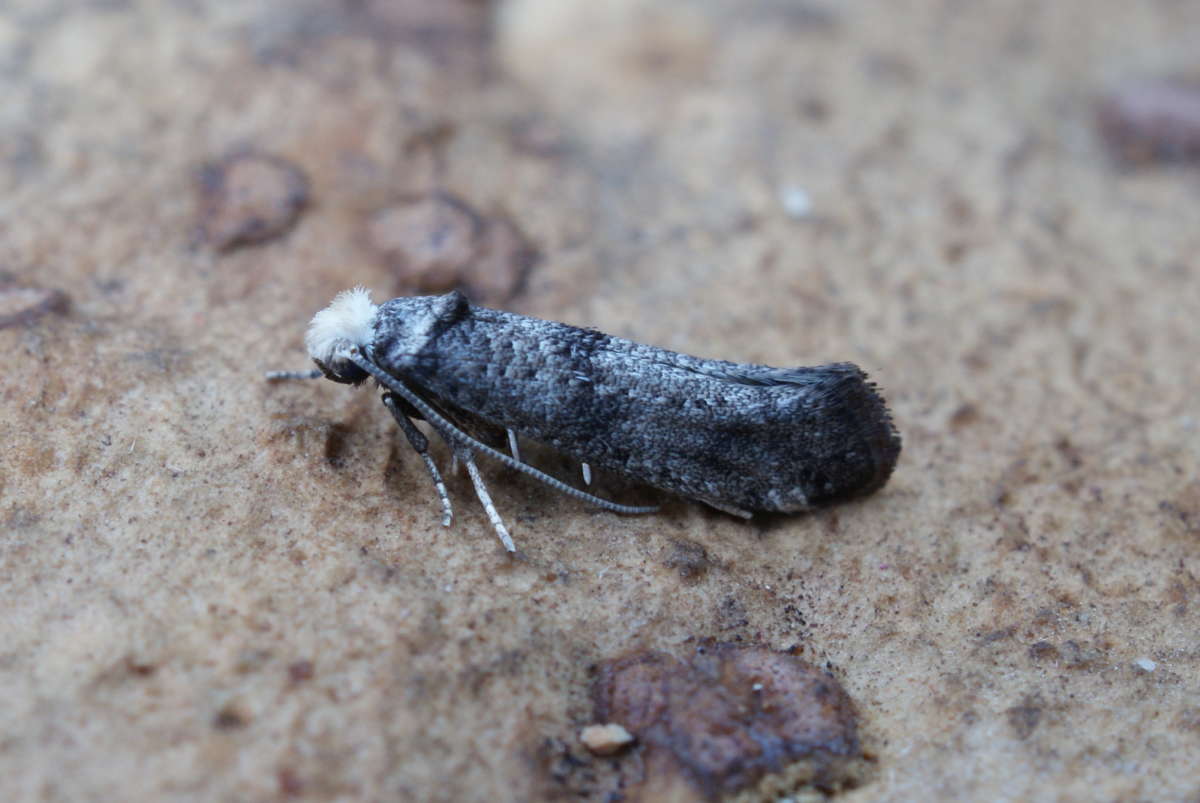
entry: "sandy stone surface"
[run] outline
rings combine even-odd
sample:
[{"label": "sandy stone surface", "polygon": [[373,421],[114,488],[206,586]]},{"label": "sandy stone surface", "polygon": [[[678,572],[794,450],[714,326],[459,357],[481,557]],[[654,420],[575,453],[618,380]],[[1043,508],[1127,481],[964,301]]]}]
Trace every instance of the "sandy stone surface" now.
[{"label": "sandy stone surface", "polygon": [[[686,659],[707,639],[788,651],[831,673],[852,700],[868,769],[842,800],[1196,800],[1200,787],[1200,168],[1189,162],[1119,165],[1095,131],[1095,98],[1117,83],[1196,71],[1196,3],[724,0],[235,2],[10,0],[0,5],[0,436],[0,792],[4,800],[608,800],[681,784],[641,784],[638,745],[609,758],[590,755],[577,735],[596,720],[590,693],[598,665],[647,650]],[[507,556],[461,475],[450,479],[458,519],[445,530],[425,474],[372,391],[321,383],[267,384],[262,371],[305,367],[304,323],[340,289],[362,283],[382,299],[457,266],[513,308],[704,356],[787,365],[852,359],[887,390],[905,446],[893,481],[875,497],[821,513],[748,524],[677,499],[644,518],[599,513],[493,465],[484,471],[521,551]],[[214,201],[211,167],[249,153],[271,168],[240,171],[233,194]],[[441,231],[446,214],[409,214],[450,197],[471,224]],[[658,498],[602,476],[599,491],[623,501]],[[531,447],[530,459],[565,477],[577,467]],[[774,786],[744,795],[810,794]]]}]

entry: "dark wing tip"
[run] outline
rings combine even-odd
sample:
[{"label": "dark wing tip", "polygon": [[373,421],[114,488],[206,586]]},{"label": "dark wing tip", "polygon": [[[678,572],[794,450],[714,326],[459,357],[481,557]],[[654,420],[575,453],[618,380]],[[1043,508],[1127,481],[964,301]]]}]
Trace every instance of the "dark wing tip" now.
[{"label": "dark wing tip", "polygon": [[831,493],[810,501],[821,506],[871,494],[885,485],[894,471],[902,448],[902,440],[886,402],[876,383],[872,382],[862,370],[849,362],[821,367],[829,372],[828,383],[821,393],[828,399],[823,409],[834,418],[831,427],[851,441],[855,451],[865,449],[867,457],[854,460],[842,482],[836,483]]}]

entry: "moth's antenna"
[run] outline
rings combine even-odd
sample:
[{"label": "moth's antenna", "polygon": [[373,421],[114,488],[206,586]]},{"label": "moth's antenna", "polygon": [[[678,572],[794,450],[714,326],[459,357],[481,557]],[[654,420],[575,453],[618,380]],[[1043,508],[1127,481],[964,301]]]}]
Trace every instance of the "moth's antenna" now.
[{"label": "moth's antenna", "polygon": [[265,372],[265,377],[268,381],[281,380],[302,380],[322,378],[323,372],[318,369],[314,369],[309,371],[271,371]]},{"label": "moth's antenna", "polygon": [[533,477],[560,492],[610,511],[625,514],[642,514],[658,511],[658,506],[635,506],[623,505],[588,494],[507,455],[479,441],[457,428],[431,406],[397,379],[378,368],[373,362],[365,358],[359,346],[353,346],[340,354],[361,368],[383,385],[404,399],[447,439],[455,441],[460,445],[486,454],[504,465]]}]

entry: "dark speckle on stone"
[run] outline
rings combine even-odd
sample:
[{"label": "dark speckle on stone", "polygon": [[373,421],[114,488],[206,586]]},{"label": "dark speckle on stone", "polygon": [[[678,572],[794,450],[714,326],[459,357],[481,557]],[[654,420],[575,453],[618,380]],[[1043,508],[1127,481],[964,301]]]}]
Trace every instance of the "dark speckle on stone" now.
[{"label": "dark speckle on stone", "polygon": [[347,445],[350,430],[347,426],[340,424],[330,424],[325,434],[324,451],[325,460],[331,467],[340,468],[346,464],[348,450]]},{"label": "dark speckle on stone", "polygon": [[213,726],[219,730],[233,730],[243,728],[249,723],[250,717],[247,711],[239,703],[231,702],[222,707],[213,718]]},{"label": "dark speckle on stone", "polygon": [[152,675],[156,672],[157,668],[154,664],[134,659],[131,657],[126,660],[126,666],[130,674],[139,677],[148,677]]},{"label": "dark speckle on stone", "polygon": [[963,402],[951,415],[949,421],[950,427],[955,430],[959,430],[978,422],[980,418],[980,412],[975,404],[968,402]]},{"label": "dark speckle on stone", "polygon": [[1051,643],[1044,641],[1040,641],[1031,645],[1028,651],[1030,658],[1036,661],[1057,660],[1060,656],[1059,650]]},{"label": "dark speckle on stone", "polygon": [[290,681],[294,683],[298,683],[309,680],[315,675],[313,661],[305,660],[301,660],[293,663],[288,666],[288,676]]},{"label": "dark speckle on stone", "polygon": [[28,325],[50,313],[62,314],[67,311],[69,304],[67,296],[59,290],[22,286],[11,284],[0,284],[0,328]]},{"label": "dark speckle on stone", "polygon": [[302,780],[297,772],[290,768],[287,767],[279,769],[278,774],[279,792],[286,797],[297,797],[303,794],[304,789],[304,785]]},{"label": "dark speckle on stone", "polygon": [[1027,703],[1009,708],[1006,713],[1009,724],[1018,739],[1024,740],[1028,738],[1036,728],[1041,719],[1042,709],[1038,706]]},{"label": "dark speckle on stone", "polygon": [[702,545],[694,541],[683,538],[673,538],[666,550],[663,565],[678,572],[680,577],[687,580],[697,579],[705,574],[711,566],[711,561],[706,551]]}]

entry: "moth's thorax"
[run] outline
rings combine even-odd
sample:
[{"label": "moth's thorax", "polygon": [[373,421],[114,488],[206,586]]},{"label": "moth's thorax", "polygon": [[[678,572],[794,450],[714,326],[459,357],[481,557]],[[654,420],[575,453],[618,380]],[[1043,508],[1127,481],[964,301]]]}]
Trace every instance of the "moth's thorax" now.
[{"label": "moth's thorax", "polygon": [[467,301],[458,292],[439,296],[424,296],[397,298],[384,303],[378,308],[371,345],[375,359],[385,361],[390,369],[399,370],[415,362],[418,358],[456,318]]}]

